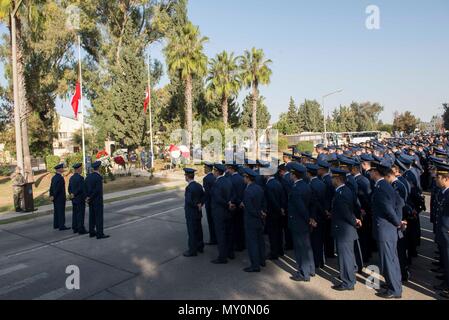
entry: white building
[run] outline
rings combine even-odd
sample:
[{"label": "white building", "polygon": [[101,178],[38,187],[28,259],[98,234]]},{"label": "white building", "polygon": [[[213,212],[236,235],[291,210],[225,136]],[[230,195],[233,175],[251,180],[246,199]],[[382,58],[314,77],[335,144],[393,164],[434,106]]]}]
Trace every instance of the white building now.
[{"label": "white building", "polygon": [[[53,142],[54,155],[60,156],[60,157],[67,154],[76,153],[81,151],[81,146],[75,145],[72,140],[75,133],[81,129],[82,125],[81,121],[66,117],[60,115],[58,123],[57,138]],[[85,125],[85,129],[89,126]]]}]

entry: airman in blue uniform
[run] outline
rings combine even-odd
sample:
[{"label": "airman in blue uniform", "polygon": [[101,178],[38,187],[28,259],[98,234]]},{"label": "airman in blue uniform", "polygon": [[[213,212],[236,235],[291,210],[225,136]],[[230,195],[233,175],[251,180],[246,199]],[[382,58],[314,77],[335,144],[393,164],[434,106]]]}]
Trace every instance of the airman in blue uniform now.
[{"label": "airman in blue uniform", "polygon": [[104,239],[111,237],[104,234],[104,213],[103,190],[103,178],[100,173],[101,161],[96,161],[92,166],[93,172],[88,175],[85,181],[86,185],[86,200],[89,206],[89,233],[91,238]]},{"label": "airman in blue uniform", "polygon": [[211,205],[211,195],[214,183],[216,179],[213,173],[213,163],[206,162],[204,165],[206,175],[203,179],[203,185],[205,193],[205,206],[208,226],[209,232],[209,242],[205,245],[216,245],[217,243],[216,235],[215,230],[215,226],[213,220]]},{"label": "airman in blue uniform", "polygon": [[288,167],[294,184],[288,199],[288,220],[289,226],[292,236],[295,253],[295,257],[298,267],[298,272],[290,278],[295,281],[305,282],[309,282],[311,277],[315,276],[315,269],[313,253],[310,236],[312,228],[316,227],[316,221],[309,210],[311,201],[311,191],[310,187],[304,180],[307,171],[305,167],[297,163],[290,163]]},{"label": "airman in blue uniform", "polygon": [[212,261],[213,264],[225,264],[228,262],[228,258],[233,259],[233,248],[231,247],[232,239],[231,229],[232,217],[230,210],[230,206],[232,195],[232,184],[230,180],[224,176],[226,168],[223,164],[214,164],[214,175],[216,179],[215,183],[212,189],[211,198],[211,204],[212,214],[214,222],[218,245],[218,258]]},{"label": "airman in blue uniform", "polygon": [[188,234],[188,251],[184,252],[184,257],[195,257],[199,253],[204,253],[204,247],[202,227],[201,221],[202,217],[202,209],[205,198],[203,187],[194,180],[196,170],[188,168],[184,168],[185,178],[188,185],[185,191],[185,203],[184,208]]},{"label": "airman in blue uniform", "polygon": [[385,163],[373,162],[370,176],[375,182],[375,186],[372,197],[373,229],[374,236],[378,243],[379,249],[380,266],[381,272],[385,279],[386,283],[386,289],[378,293],[379,296],[388,299],[397,299],[402,297],[402,292],[401,273],[397,249],[398,233],[398,229],[402,229],[405,225],[398,216],[395,207],[395,192],[393,188],[385,179],[385,175],[389,169],[389,165]]},{"label": "airman in blue uniform", "polygon": [[[232,221],[231,225],[232,241],[231,245],[232,249],[238,252],[242,252],[245,248],[245,238],[244,215],[244,211],[240,208],[243,201],[243,197],[245,189],[245,185],[243,177],[238,173],[238,165],[235,163],[229,164],[227,166],[228,179],[230,179],[232,186],[231,207]],[[231,257],[233,254],[231,252]]]},{"label": "airman in blue uniform", "polygon": [[270,244],[270,252],[268,256],[268,260],[275,260],[284,255],[282,225],[282,221],[287,209],[287,196],[281,183],[273,175],[267,177],[265,189],[265,196],[267,207],[266,227]]},{"label": "airman in blue uniform", "polygon": [[69,195],[72,202],[72,228],[74,233],[78,233],[81,235],[87,234],[84,223],[85,221],[86,197],[86,188],[84,178],[81,174],[82,172],[82,163],[77,163],[72,166],[74,173],[70,179],[68,189]]},{"label": "airman in blue uniform", "polygon": [[333,286],[333,289],[339,291],[349,291],[353,290],[356,283],[356,277],[357,265],[354,250],[354,241],[358,240],[357,228],[362,226],[361,220],[357,219],[354,213],[354,195],[350,188],[345,185],[347,175],[347,171],[339,168],[332,168],[332,180],[335,187],[335,194],[332,206],[332,234],[336,241],[341,284]]},{"label": "airman in blue uniform", "polygon": [[54,229],[58,229],[61,231],[70,230],[65,225],[65,216],[66,198],[66,194],[65,181],[62,175],[64,171],[64,164],[59,164],[53,168],[56,172],[51,181],[49,193],[50,199],[53,203],[54,210],[54,214],[53,225]]},{"label": "airman in blue uniform", "polygon": [[265,243],[263,235],[264,225],[264,221],[266,217],[266,204],[264,196],[264,190],[255,181],[258,173],[248,168],[244,168],[244,177],[246,185],[243,198],[243,202],[245,225],[246,243],[247,241],[248,254],[251,264],[252,265],[244,269],[244,271],[249,273],[260,272],[260,268],[265,266]]},{"label": "airman in blue uniform", "polygon": [[436,169],[436,183],[441,190],[438,196],[436,224],[436,242],[438,243],[440,250],[441,260],[444,272],[444,276],[439,278],[444,281],[439,285],[435,289],[443,291],[439,294],[444,298],[449,299],[449,164],[445,163],[435,163]]}]

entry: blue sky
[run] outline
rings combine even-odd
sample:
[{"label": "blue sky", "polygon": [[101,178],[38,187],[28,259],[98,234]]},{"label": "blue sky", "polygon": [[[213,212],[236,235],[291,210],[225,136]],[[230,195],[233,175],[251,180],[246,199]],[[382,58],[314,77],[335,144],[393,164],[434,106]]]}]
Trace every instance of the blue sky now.
[{"label": "blue sky", "polygon": [[[239,54],[253,46],[264,49],[267,57],[273,60],[271,85],[261,88],[273,120],[286,110],[291,95],[298,103],[310,98],[320,101],[322,95],[340,88],[345,92],[326,99],[327,112],[341,104],[348,104],[352,101],[367,101],[378,102],[385,106],[381,119],[391,123],[394,111],[411,111],[423,120],[428,121],[432,116],[441,112],[441,104],[449,99],[449,1],[445,0],[382,0],[339,0],[319,0],[315,1],[295,0],[268,1],[264,0],[189,0],[189,16],[193,23],[200,26],[202,34],[211,38],[205,49],[209,58],[223,50],[233,51]],[[367,16],[365,12],[367,5],[377,5],[380,10],[380,30],[369,30],[364,26]],[[161,50],[164,44],[156,44],[150,48],[153,58],[164,60]],[[160,85],[166,84],[169,80],[165,76]]]}]

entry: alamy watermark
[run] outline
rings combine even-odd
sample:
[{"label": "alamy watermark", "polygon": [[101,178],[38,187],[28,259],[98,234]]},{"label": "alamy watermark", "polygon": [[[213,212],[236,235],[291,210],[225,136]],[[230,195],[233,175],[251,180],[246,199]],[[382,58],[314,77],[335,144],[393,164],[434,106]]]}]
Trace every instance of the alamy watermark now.
[{"label": "alamy watermark", "polygon": [[66,267],[65,273],[69,275],[66,279],[65,285],[68,290],[80,290],[80,270],[78,266],[74,265],[70,265]]},{"label": "alamy watermark", "polygon": [[365,25],[368,30],[378,30],[381,28],[380,25],[380,8],[376,5],[369,5],[368,7],[367,5],[365,12],[368,16],[365,21]]}]

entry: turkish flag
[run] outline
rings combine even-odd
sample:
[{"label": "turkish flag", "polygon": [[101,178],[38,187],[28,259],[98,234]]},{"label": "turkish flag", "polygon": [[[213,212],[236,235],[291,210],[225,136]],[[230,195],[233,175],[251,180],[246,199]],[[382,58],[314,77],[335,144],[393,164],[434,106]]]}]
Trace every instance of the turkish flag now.
[{"label": "turkish flag", "polygon": [[76,88],[75,93],[71,101],[72,108],[74,112],[75,115],[75,119],[79,119],[77,118],[78,114],[79,102],[81,98],[81,89],[80,84],[78,81],[76,84]]},{"label": "turkish flag", "polygon": [[146,114],[148,107],[149,103],[150,105],[151,99],[151,89],[150,85],[147,89],[144,103],[144,111]]}]

